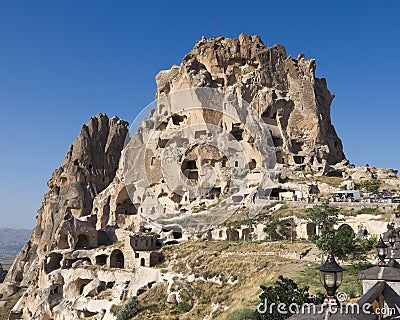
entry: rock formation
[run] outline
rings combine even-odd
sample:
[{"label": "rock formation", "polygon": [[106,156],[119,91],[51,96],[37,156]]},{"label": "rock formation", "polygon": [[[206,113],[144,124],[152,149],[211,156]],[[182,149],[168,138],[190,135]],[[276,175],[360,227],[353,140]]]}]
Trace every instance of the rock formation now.
[{"label": "rock formation", "polygon": [[286,49],[280,45],[269,47],[265,46],[259,36],[249,36],[242,33],[237,39],[231,39],[222,37],[207,39],[203,37],[184,58],[180,66],[174,66],[169,70],[160,72],[156,77],[158,98],[175,91],[191,87],[209,87],[222,89],[236,94],[244,99],[254,107],[263,119],[269,126],[276,150],[278,163],[292,164],[312,164],[318,168],[326,164],[335,164],[345,159],[342,144],[331,122],[330,111],[330,106],[334,97],[327,88],[326,80],[315,77],[316,64],[314,59],[306,60],[302,53],[296,59],[286,54]]},{"label": "rock formation", "polygon": [[[317,173],[335,172],[343,177],[352,170],[346,162],[341,143],[331,123],[330,107],[333,97],[327,88],[326,81],[315,77],[315,60],[306,60],[302,54],[296,59],[287,56],[284,46],[266,47],[259,37],[241,34],[236,40],[220,37],[198,41],[192,51],[184,57],[181,65],[159,73],[156,78],[158,101],[150,118],[139,125],[139,146],[151,129],[157,131],[155,144],[149,144],[144,157],[144,164],[150,183],[143,187],[134,174],[141,168],[133,167],[133,176],[125,176],[124,144],[128,131],[126,122],[100,114],[90,119],[70,148],[59,169],[54,171],[48,183],[50,190],[45,196],[37,217],[37,224],[29,240],[16,258],[0,288],[0,294],[8,297],[21,287],[28,287],[13,309],[9,319],[65,320],[93,317],[97,319],[115,319],[110,310],[113,304],[119,304],[151,283],[169,281],[167,275],[149,268],[161,262],[163,258],[158,250],[162,243],[174,243],[186,239],[187,235],[178,224],[165,226],[156,225],[144,214],[167,210],[193,213],[210,208],[220,201],[232,186],[232,181],[226,176],[229,168],[241,167],[236,162],[232,163],[216,148],[205,145],[192,147],[181,160],[180,172],[171,171],[191,186],[201,175],[201,165],[211,167],[222,175],[208,194],[184,197],[175,189],[169,188],[162,176],[159,164],[162,151],[169,142],[170,134],[175,130],[194,123],[210,124],[226,128],[250,156],[243,161],[255,179],[249,181],[242,196],[250,198],[248,189],[255,187],[261,161],[254,153],[254,142],[240,123],[224,118],[217,112],[211,113],[202,109],[193,114],[175,113],[165,101],[168,95],[183,89],[198,87],[220,89],[250,104],[266,125],[276,148],[277,169],[283,182],[292,172],[284,178],[283,169],[302,165]],[[368,170],[354,170],[349,174],[369,176]],[[193,133],[196,140],[208,132],[200,130]],[[249,237],[250,229],[241,232],[243,237]],[[238,233],[229,235],[233,240],[239,237]],[[127,187],[131,183],[135,188],[133,192]],[[166,120],[156,124],[161,116]],[[162,205],[155,206],[153,200]]]},{"label": "rock formation", "polygon": [[[203,203],[206,207],[215,205],[215,199],[233,200],[228,204],[241,202],[249,207],[255,187],[263,180],[258,179],[263,169],[271,167],[262,163],[268,157],[259,156],[260,146],[253,142],[258,134],[250,131],[244,120],[252,116],[240,116],[247,107],[247,114],[255,113],[260,127],[267,127],[261,134],[265,139],[261,144],[275,146],[273,162],[280,164],[275,168],[280,175],[284,166],[289,167],[289,176],[302,167],[321,175],[345,158],[341,143],[330,120],[330,107],[333,97],[327,88],[326,81],[315,77],[315,60],[305,60],[302,54],[296,59],[287,56],[284,46],[277,45],[270,47],[265,46],[259,37],[242,34],[235,40],[222,37],[200,40],[184,58],[180,66],[173,66],[170,70],[162,71],[156,76],[157,88],[157,100],[150,118],[144,121],[131,142],[133,149],[128,145],[125,151],[137,157],[136,161],[126,166],[134,169],[126,181],[127,191],[135,206],[141,213],[152,212],[152,219],[164,213],[156,222],[177,219],[173,212],[182,211],[178,223],[186,227],[193,226],[191,217],[185,217],[185,212],[201,211]],[[210,187],[206,198],[191,187],[213,179],[202,170],[207,164],[217,175],[214,185]],[[215,216],[207,212],[205,220],[217,224],[224,220],[231,211],[219,210]],[[249,171],[238,173],[245,182],[239,186],[226,171],[233,171],[239,167]],[[163,167],[163,157],[171,157],[179,166]],[[298,189],[298,184],[277,184],[282,190]],[[231,140],[221,142],[223,133],[231,134],[236,145],[228,145]],[[226,146],[227,151],[210,147],[209,137],[219,146]],[[181,176],[175,184],[170,182],[175,179],[168,174],[180,172]],[[235,161],[240,150],[246,150],[243,161]],[[227,197],[232,189],[243,191],[239,196]],[[203,218],[196,216],[195,224],[199,225]],[[221,97],[212,90],[224,93],[227,97]],[[146,154],[138,155],[145,146]],[[233,100],[236,107],[228,106]],[[269,190],[261,190],[261,193],[268,194]],[[146,178],[140,174],[146,172]],[[175,138],[179,131],[179,139]],[[143,168],[137,169],[144,163]]]},{"label": "rock formation", "polygon": [[[74,256],[74,250],[97,247],[99,241],[96,227],[96,215],[92,216],[93,199],[108,186],[115,176],[127,132],[127,123],[115,117],[109,119],[106,115],[100,114],[95,117],[91,118],[88,124],[83,126],[78,137],[71,146],[59,169],[54,171],[48,183],[50,190],[45,196],[41,207],[38,212],[37,223],[29,240],[18,255],[10,269],[4,283],[12,283],[22,286],[28,286],[25,298],[21,300],[22,305],[18,309],[16,318],[21,315],[25,319],[50,319],[51,313],[48,305],[42,303],[57,284],[63,284],[65,280],[57,274],[53,282],[48,275],[52,270],[61,267],[61,259],[64,264],[73,263],[79,260],[79,254]],[[72,257],[67,261],[67,251]],[[66,252],[65,256],[59,252]]]}]

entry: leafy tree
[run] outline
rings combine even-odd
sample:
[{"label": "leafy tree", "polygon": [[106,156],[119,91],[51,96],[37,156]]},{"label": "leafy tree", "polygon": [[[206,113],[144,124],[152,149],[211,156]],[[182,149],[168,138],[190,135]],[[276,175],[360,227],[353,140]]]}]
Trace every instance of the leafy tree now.
[{"label": "leafy tree", "polygon": [[332,249],[333,253],[339,257],[344,257],[355,251],[356,247],[355,238],[355,234],[352,228],[347,224],[343,224],[335,231],[334,244],[333,242]]},{"label": "leafy tree", "polygon": [[307,219],[316,224],[319,228],[319,232],[323,233],[333,228],[334,224],[338,223],[339,208],[335,206],[330,206],[328,202],[323,202],[322,205],[315,206],[311,208],[307,209],[307,214],[306,219]]},{"label": "leafy tree", "polygon": [[284,235],[285,235],[285,233],[286,223],[278,218],[272,215],[269,215],[265,223],[264,232],[266,232],[270,239],[271,241],[274,236],[275,236],[279,234]]},{"label": "leafy tree", "polygon": [[139,302],[137,296],[133,296],[126,304],[122,306],[121,310],[119,311],[117,316],[117,320],[130,320],[133,316],[137,314],[140,308]]},{"label": "leafy tree", "polygon": [[311,241],[315,243],[320,250],[326,253],[332,251],[333,254],[336,255],[336,253],[334,249],[335,241],[336,230],[332,229],[329,229],[324,231],[321,235],[315,235],[315,236],[311,238]]},{"label": "leafy tree", "polygon": [[343,258],[352,253],[355,253],[356,247],[355,234],[352,228],[349,225],[345,224],[338,228],[338,230],[330,229],[326,230],[319,236],[314,237],[312,240],[317,246],[321,250],[326,253],[330,251],[336,256]]},{"label": "leafy tree", "polygon": [[339,214],[339,207],[331,206],[325,201],[322,205],[311,208],[307,210],[308,213],[306,217],[312,222],[316,224],[319,228],[319,234],[310,239],[316,244],[318,248],[324,252],[332,251],[333,254],[342,258],[353,252],[356,248],[355,241],[355,235],[353,230],[349,225],[345,224],[339,227],[338,230],[334,230],[334,226],[339,220],[338,216]]},{"label": "leafy tree", "polygon": [[[300,287],[292,280],[279,275],[279,277],[274,286],[260,286],[263,291],[259,297],[260,301],[254,319],[261,320],[283,320],[288,318],[292,315],[289,310],[290,304],[296,304],[301,310],[302,304],[319,304],[323,302],[324,295],[320,293],[315,296],[311,296],[308,291],[309,287]],[[279,312],[277,306],[282,302],[285,306],[286,314]],[[275,307],[270,307],[273,302]],[[294,307],[293,311],[296,311]]]},{"label": "leafy tree", "polygon": [[378,241],[377,236],[373,235],[373,236],[363,238],[358,244],[358,247],[366,254],[370,251],[377,245]]},{"label": "leafy tree", "polygon": [[377,192],[381,185],[381,182],[377,180],[366,180],[360,182],[360,187],[366,191],[367,192]]}]

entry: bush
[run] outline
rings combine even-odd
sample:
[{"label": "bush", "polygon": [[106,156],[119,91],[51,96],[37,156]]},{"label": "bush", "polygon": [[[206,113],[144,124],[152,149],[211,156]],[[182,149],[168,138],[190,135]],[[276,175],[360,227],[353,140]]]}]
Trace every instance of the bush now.
[{"label": "bush", "polygon": [[227,318],[227,320],[251,320],[256,319],[256,316],[254,311],[250,309],[240,309],[232,312]]},{"label": "bush", "polygon": [[122,307],[118,313],[117,318],[117,320],[129,320],[135,315],[138,313],[140,307],[139,305],[138,298],[135,296],[134,296],[124,305]]},{"label": "bush", "polygon": [[180,313],[184,313],[190,311],[190,310],[192,307],[193,306],[189,303],[184,301],[179,303],[178,302],[177,309]]},{"label": "bush", "polygon": [[192,213],[198,213],[203,211],[206,210],[206,205],[204,204],[199,205],[201,206],[194,206],[192,209]]},{"label": "bush", "polygon": [[110,309],[110,312],[115,316],[117,316],[120,311],[122,308],[122,306],[121,305],[117,305],[113,304]]},{"label": "bush", "polygon": [[293,303],[295,303],[300,306],[306,303],[321,304],[324,298],[322,294],[318,294],[317,296],[310,296],[308,287],[299,287],[293,280],[279,276],[274,286],[269,286],[267,287],[262,285],[261,288],[263,291],[259,297],[262,307],[269,311],[264,313],[255,312],[255,319],[260,320],[284,320],[293,315],[289,312],[285,314],[279,312],[277,308],[269,308],[265,304],[273,303],[276,305],[283,303],[287,306]]},{"label": "bush", "polygon": [[373,208],[363,208],[357,211],[356,210],[356,214],[370,214],[372,215],[377,214],[379,213],[379,209],[375,207]]},{"label": "bush", "polygon": [[367,191],[368,192],[374,192],[378,191],[379,187],[381,186],[381,182],[377,180],[365,180],[360,182],[360,187]]}]

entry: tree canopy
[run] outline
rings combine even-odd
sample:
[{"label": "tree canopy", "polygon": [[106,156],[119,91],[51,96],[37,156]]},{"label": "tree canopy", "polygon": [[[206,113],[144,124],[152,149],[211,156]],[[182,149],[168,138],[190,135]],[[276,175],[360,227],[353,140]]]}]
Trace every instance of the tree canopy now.
[{"label": "tree canopy", "polygon": [[[319,304],[323,302],[324,295],[320,292],[315,296],[309,295],[309,287],[300,287],[292,280],[279,275],[279,277],[274,286],[260,286],[263,291],[259,297],[260,301],[254,319],[261,320],[283,320],[288,318],[293,315],[289,309],[290,304],[295,304],[301,308],[303,304]],[[278,308],[270,306],[274,303],[276,307],[280,303],[284,304],[286,313],[279,312]]]},{"label": "tree canopy", "polygon": [[377,180],[365,180],[360,182],[360,187],[366,191],[367,192],[377,192],[381,185],[381,182]]},{"label": "tree canopy", "polygon": [[341,225],[336,231],[333,226],[339,221],[338,215],[339,213],[339,207],[331,206],[326,202],[319,206],[315,206],[307,210],[308,211],[307,218],[319,227],[319,231],[317,235],[312,238],[312,240],[317,246],[321,250],[326,253],[331,251],[334,255],[342,258],[353,252],[356,249],[355,234],[352,228],[346,224]]}]

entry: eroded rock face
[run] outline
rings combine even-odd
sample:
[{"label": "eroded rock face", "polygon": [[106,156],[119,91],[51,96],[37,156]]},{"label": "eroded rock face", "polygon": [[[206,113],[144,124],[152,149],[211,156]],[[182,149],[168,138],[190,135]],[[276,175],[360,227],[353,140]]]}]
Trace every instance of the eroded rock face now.
[{"label": "eroded rock face", "polygon": [[70,148],[60,167],[54,171],[48,183],[50,190],[45,196],[41,207],[38,212],[37,223],[28,242],[23,248],[10,268],[5,281],[17,284],[21,286],[40,287],[40,278],[49,255],[52,250],[73,250],[84,240],[78,236],[83,235],[89,239],[87,246],[95,247],[98,243],[98,234],[95,228],[96,218],[91,216],[93,199],[108,186],[115,176],[121,152],[127,132],[127,122],[121,120],[116,117],[110,118],[103,114],[99,114],[95,117],[91,118],[88,124],[82,126],[81,132]]},{"label": "eroded rock face", "polygon": [[342,144],[331,122],[330,111],[331,103],[334,97],[327,88],[326,79],[315,78],[316,60],[306,60],[302,54],[295,59],[287,55],[284,47],[280,45],[269,47],[265,46],[260,37],[241,34],[238,38],[232,39],[222,37],[207,39],[203,37],[184,58],[180,66],[173,66],[170,70],[162,71],[156,77],[158,98],[175,91],[193,87],[209,87],[222,89],[240,96],[253,106],[269,126],[276,148],[278,163],[295,164],[312,164],[318,167],[327,164],[335,164],[345,159]]},{"label": "eroded rock face", "polygon": [[[156,131],[154,145],[150,145],[144,159],[151,187],[144,187],[133,197],[129,195],[121,153],[127,133],[127,123],[115,117],[110,119],[100,113],[83,126],[80,134],[69,150],[59,169],[55,170],[48,184],[50,190],[45,196],[37,218],[37,224],[28,242],[18,255],[5,280],[8,294],[14,290],[15,285],[28,287],[24,295],[13,309],[14,318],[64,320],[95,316],[101,319],[115,319],[110,312],[111,305],[120,303],[149,284],[165,280],[158,270],[149,268],[163,260],[158,251],[159,243],[175,243],[185,239],[186,235],[178,224],[166,228],[157,226],[142,217],[141,213],[164,209],[175,210],[192,210],[213,205],[219,201],[230,184],[228,169],[241,166],[231,162],[215,148],[205,145],[193,146],[183,159],[180,176],[189,184],[198,179],[200,166],[206,164],[223,174],[210,194],[196,198],[196,203],[168,188],[161,174],[159,158],[174,131],[189,125],[210,124],[227,128],[248,152],[247,165],[254,175],[254,183],[250,181],[249,186],[253,187],[258,178],[257,168],[261,162],[254,150],[253,142],[240,125],[222,117],[218,112],[210,113],[202,109],[188,114],[175,114],[167,104],[159,103],[151,118],[144,121],[139,130],[144,138],[159,117],[164,118]],[[303,164],[320,174],[333,171],[345,175],[349,167],[342,150],[342,145],[331,123],[330,107],[333,97],[327,89],[326,80],[315,78],[315,60],[307,60],[301,55],[296,59],[286,56],[285,48],[279,45],[267,48],[258,37],[241,34],[237,39],[217,38],[200,40],[179,65],[157,75],[157,98],[163,99],[169,94],[185,88],[200,87],[216,88],[234,94],[251,105],[269,127],[276,150],[278,182],[294,190],[298,189],[297,177],[298,164]],[[368,170],[356,170],[350,174],[368,177]],[[159,233],[159,238],[137,233],[149,231]],[[231,240],[240,239],[237,231],[226,236]],[[242,230],[242,237],[249,236],[250,230]],[[180,302],[171,295],[169,299],[171,303]],[[381,172],[389,178],[394,172]],[[152,187],[153,202],[148,195]],[[203,135],[202,129],[193,134]]]}]

